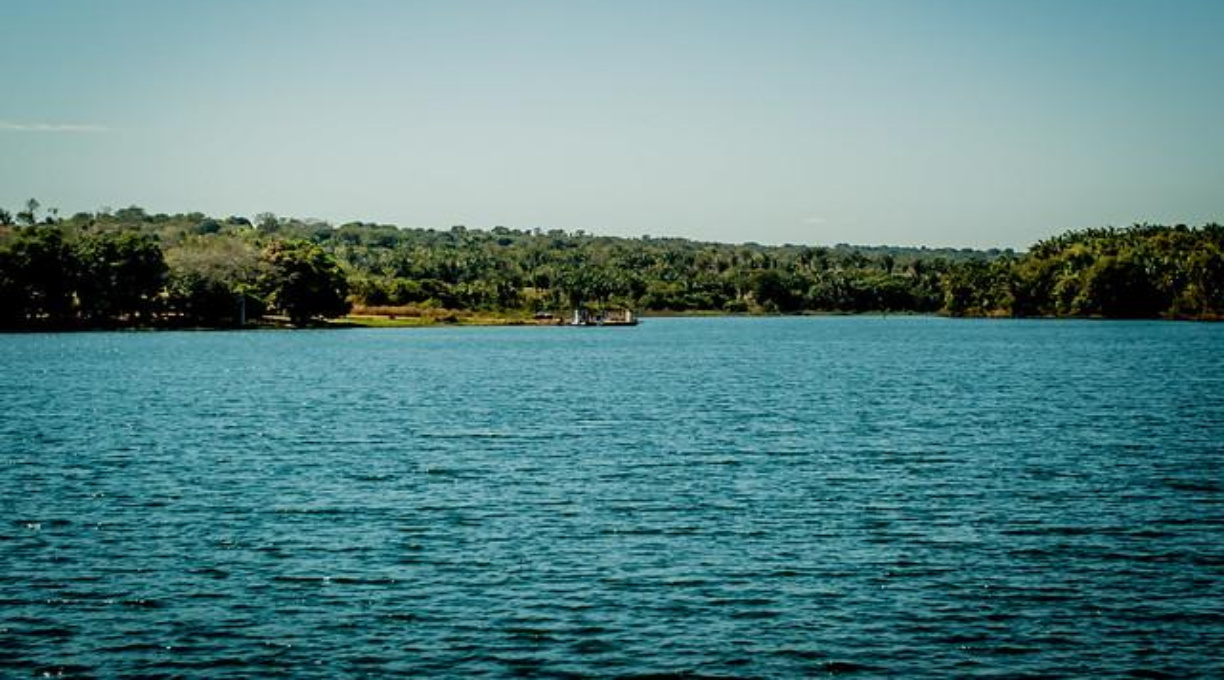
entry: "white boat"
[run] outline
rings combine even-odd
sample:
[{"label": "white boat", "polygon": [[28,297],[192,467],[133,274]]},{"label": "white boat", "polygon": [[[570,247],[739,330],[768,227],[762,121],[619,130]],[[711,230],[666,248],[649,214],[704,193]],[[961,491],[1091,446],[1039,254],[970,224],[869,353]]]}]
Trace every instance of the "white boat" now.
[{"label": "white boat", "polygon": [[636,326],[640,322],[632,310],[626,309],[601,310],[593,311],[579,307],[575,309],[571,318],[567,325],[574,326]]}]

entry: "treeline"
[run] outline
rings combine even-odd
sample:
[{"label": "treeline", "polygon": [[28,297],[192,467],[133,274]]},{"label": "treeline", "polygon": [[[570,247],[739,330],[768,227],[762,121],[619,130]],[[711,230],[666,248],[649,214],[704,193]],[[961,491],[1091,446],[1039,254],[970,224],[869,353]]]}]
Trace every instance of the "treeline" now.
[{"label": "treeline", "polygon": [[0,327],[12,329],[48,329],[138,327],[230,327],[256,322],[273,313],[296,325],[308,325],[321,318],[345,315],[349,309],[347,277],[334,258],[318,244],[308,240],[271,237],[254,233],[249,221],[235,218],[226,229],[201,215],[150,215],[135,207],[111,213],[81,213],[69,219],[59,219],[51,212],[39,220],[35,200],[15,216],[0,208]]},{"label": "treeline", "polygon": [[1139,225],[1123,229],[1091,229],[1071,232],[1036,243],[1023,257],[962,264],[949,270],[943,283],[945,294],[944,312],[956,315],[969,315],[1131,318],[1181,318],[1218,319],[1224,316],[1224,227],[1213,223],[1202,227]]},{"label": "treeline", "polygon": [[922,248],[731,245],[669,238],[617,238],[554,230],[407,229],[359,222],[340,225],[261,214],[254,218],[151,214],[137,207],[63,217],[31,201],[15,215],[0,209],[0,324],[7,328],[151,326],[233,326],[279,316],[298,326],[356,311],[466,310],[525,315],[540,311],[559,313],[578,305],[634,308],[646,312],[800,313],[805,312],[908,312],[964,315],[1218,318],[1224,313],[1224,229],[1214,223],[1200,228],[1151,226],[1073,232],[1035,244],[1027,253]]}]

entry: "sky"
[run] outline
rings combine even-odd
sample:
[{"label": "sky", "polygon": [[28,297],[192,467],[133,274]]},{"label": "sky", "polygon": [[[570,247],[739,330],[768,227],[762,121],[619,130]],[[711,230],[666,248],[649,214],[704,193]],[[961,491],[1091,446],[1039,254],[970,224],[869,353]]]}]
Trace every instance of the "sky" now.
[{"label": "sky", "polygon": [[445,0],[359,1],[263,0],[0,0],[0,206],[15,212],[30,196],[64,214],[139,205],[153,212],[202,212],[217,216],[261,214],[426,227],[581,229],[596,234],[674,236],[728,242],[1020,247],[1067,230],[1144,222],[1199,224],[1224,220],[1224,6],[1220,0]]}]

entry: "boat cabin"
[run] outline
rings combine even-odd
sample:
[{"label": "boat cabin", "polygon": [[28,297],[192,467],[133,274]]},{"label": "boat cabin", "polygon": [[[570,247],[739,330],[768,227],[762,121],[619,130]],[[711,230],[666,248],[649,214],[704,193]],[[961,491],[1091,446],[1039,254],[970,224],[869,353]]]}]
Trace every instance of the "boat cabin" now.
[{"label": "boat cabin", "polygon": [[568,325],[573,326],[634,326],[638,324],[638,318],[631,309],[592,310],[580,307],[575,309]]}]

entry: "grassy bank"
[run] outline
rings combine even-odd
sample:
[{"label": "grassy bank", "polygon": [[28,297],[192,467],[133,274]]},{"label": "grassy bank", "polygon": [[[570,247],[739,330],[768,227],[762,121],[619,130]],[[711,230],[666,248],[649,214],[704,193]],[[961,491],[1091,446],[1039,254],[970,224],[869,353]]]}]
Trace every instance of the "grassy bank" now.
[{"label": "grassy bank", "polygon": [[506,311],[463,310],[424,306],[400,306],[396,307],[356,306],[349,315],[329,321],[330,325],[351,327],[388,328],[401,328],[446,326],[450,325],[465,326],[550,325],[555,322],[534,319],[532,315],[520,310]]}]

